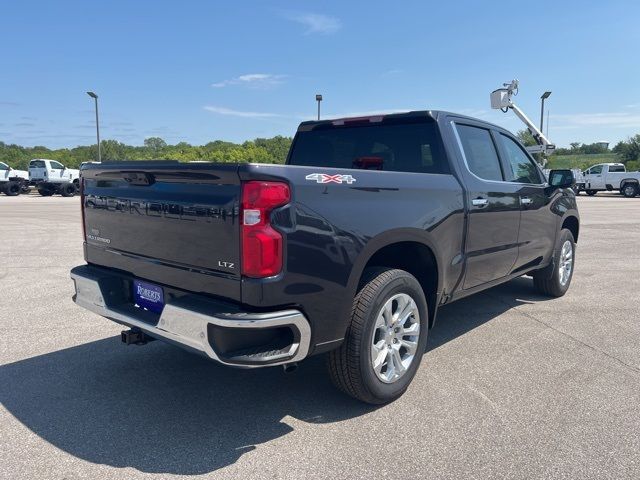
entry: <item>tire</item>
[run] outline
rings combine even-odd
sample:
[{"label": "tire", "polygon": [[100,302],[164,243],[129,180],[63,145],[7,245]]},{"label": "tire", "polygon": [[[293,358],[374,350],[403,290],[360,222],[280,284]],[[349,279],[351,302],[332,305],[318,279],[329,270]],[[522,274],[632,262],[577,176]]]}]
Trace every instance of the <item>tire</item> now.
[{"label": "tire", "polygon": [[5,189],[4,192],[7,196],[16,196],[20,194],[21,192],[21,187],[19,183],[18,182],[10,181],[12,182],[8,182],[8,184]]},{"label": "tire", "polygon": [[587,189],[586,192],[587,195],[592,196],[596,195],[597,194],[597,190],[595,190]]},{"label": "tire", "polygon": [[[405,392],[415,375],[426,346],[429,321],[427,301],[421,286],[414,276],[403,270],[379,268],[365,271],[365,280],[354,299],[349,325],[342,346],[328,354],[328,369],[332,381],[339,390],[363,402],[371,404],[383,404],[395,400]],[[387,312],[395,313],[406,306],[409,310],[404,323],[394,323],[395,329],[388,328],[395,317]],[[379,367],[375,370],[373,355],[377,350]],[[396,355],[388,352],[397,351]],[[406,347],[411,345],[411,351]]]},{"label": "tire", "polygon": [[71,197],[75,196],[77,190],[75,185],[73,183],[69,183],[64,185],[60,188],[60,194],[64,197]]},{"label": "tire", "polygon": [[638,195],[638,185],[637,185],[633,183],[625,183],[621,189],[621,194],[628,198],[633,198]]},{"label": "tire", "polygon": [[[545,295],[553,297],[561,297],[567,292],[570,286],[575,267],[575,241],[571,232],[567,229],[562,229],[560,233],[558,245],[554,252],[554,260],[550,267],[534,273],[533,277],[534,285],[539,292]],[[566,248],[570,248],[570,259],[567,255]],[[553,268],[552,272],[548,269]],[[570,261],[569,265],[566,261]]]},{"label": "tire", "polygon": [[45,197],[53,195],[54,191],[48,188],[38,188],[38,192],[40,195]]}]

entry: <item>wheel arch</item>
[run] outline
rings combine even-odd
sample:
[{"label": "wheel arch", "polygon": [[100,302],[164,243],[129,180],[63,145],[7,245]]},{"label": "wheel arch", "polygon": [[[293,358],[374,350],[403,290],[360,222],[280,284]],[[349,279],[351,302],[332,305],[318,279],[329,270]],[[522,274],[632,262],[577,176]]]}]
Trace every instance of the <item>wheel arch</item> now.
[{"label": "wheel arch", "polygon": [[576,243],[577,243],[580,229],[579,221],[577,217],[573,215],[569,215],[564,218],[561,226],[561,230],[567,228],[572,234]]},{"label": "wheel arch", "polygon": [[442,272],[442,263],[435,244],[426,232],[416,229],[398,229],[378,236],[371,239],[354,264],[349,280],[349,290],[354,296],[360,286],[366,269],[370,267],[385,267],[402,269],[415,276],[420,283],[427,299],[429,311],[429,327],[433,326],[442,288],[443,277]]}]

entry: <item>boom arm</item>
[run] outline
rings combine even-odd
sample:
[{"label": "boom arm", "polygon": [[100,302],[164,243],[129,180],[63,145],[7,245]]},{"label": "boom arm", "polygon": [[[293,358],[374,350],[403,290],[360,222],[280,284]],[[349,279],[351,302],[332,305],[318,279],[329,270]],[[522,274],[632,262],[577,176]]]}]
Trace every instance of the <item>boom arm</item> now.
[{"label": "boom arm", "polygon": [[526,126],[538,144],[537,146],[526,147],[530,153],[542,153],[546,155],[552,153],[555,149],[555,144],[551,143],[537,127],[512,100],[513,96],[517,95],[519,81],[514,79],[510,84],[503,84],[505,87],[495,90],[491,93],[491,107],[494,109],[500,109],[506,113],[510,108]]}]

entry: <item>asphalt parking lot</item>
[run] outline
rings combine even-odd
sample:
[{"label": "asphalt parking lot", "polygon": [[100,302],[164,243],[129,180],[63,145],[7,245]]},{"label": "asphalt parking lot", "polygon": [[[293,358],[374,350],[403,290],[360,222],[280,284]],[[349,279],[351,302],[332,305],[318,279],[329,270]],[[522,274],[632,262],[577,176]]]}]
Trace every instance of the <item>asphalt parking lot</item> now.
[{"label": "asphalt parking lot", "polygon": [[454,478],[640,478],[640,200],[600,194],[579,199],[582,221],[573,286],[564,298],[551,300],[539,297],[526,277],[443,308],[417,376],[408,392],[395,403],[375,409],[336,393],[326,376],[322,358],[311,358],[288,376],[279,368],[251,371],[227,369],[157,341],[140,348],[119,343],[120,327],[73,305],[69,268],[82,263],[79,199],[30,196],[0,197],[0,479],[126,479],[207,476],[213,478]]}]

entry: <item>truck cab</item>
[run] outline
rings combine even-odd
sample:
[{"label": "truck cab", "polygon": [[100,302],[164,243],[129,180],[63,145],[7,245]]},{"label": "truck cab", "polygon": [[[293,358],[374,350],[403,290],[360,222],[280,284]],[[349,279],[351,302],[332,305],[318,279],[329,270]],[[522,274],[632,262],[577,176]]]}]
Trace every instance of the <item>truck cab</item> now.
[{"label": "truck cab", "polygon": [[58,193],[64,196],[74,196],[77,192],[79,188],[79,170],[69,168],[57,161],[48,159],[32,159],[29,165],[29,179],[31,184],[35,185],[42,196],[49,196]]},{"label": "truck cab", "polygon": [[640,179],[640,172],[627,172],[624,164],[620,163],[603,163],[594,165],[583,172],[584,189],[588,195],[593,196],[599,191],[618,191],[623,195],[630,198],[634,197],[640,193],[639,185]]}]

